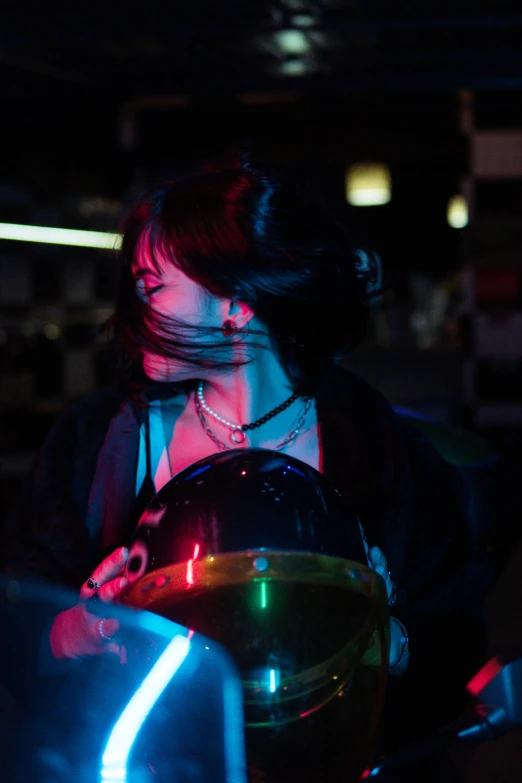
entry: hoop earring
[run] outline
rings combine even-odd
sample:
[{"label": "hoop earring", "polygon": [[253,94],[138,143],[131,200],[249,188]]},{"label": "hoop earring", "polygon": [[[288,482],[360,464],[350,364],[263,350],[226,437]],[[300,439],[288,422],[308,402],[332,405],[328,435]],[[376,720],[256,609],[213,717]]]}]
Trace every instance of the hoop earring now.
[{"label": "hoop earring", "polygon": [[235,322],[229,319],[224,322],[222,326],[222,332],[225,337],[230,337],[237,333],[238,328]]}]

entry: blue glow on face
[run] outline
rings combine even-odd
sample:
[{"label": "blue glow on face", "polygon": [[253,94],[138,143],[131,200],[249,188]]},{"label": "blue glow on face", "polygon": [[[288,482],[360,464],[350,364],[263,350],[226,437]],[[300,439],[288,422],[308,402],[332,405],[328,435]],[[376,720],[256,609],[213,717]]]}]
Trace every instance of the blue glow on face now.
[{"label": "blue glow on face", "polygon": [[154,705],[178,670],[188,654],[191,643],[187,637],[177,635],[169,644],[154,665],[132,697],[114,726],[111,732],[102,756],[101,783],[127,783],[127,763],[131,749],[142,726]]}]

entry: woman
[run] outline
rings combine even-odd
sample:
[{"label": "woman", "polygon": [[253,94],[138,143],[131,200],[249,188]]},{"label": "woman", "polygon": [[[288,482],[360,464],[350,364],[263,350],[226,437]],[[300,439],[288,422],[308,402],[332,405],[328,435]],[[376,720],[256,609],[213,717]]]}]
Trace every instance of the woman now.
[{"label": "woman", "polygon": [[354,501],[366,538],[369,558],[388,580],[393,617],[390,671],[398,681],[390,687],[392,710],[401,705],[401,723],[414,733],[455,716],[466,681],[483,662],[484,650],[480,615],[487,574],[472,548],[456,475],[422,436],[395,415],[387,401],[364,382],[336,365],[334,360],[355,346],[364,335],[368,313],[368,292],[375,278],[370,259],[352,248],[343,231],[265,175],[238,161],[160,187],[143,196],[131,212],[124,229],[122,279],[112,328],[122,383],[72,407],[51,431],[27,486],[9,521],[4,549],[5,569],[10,573],[27,573],[81,588],[78,604],[54,618],[49,638],[54,659],[119,652],[109,608],[101,620],[86,609],[85,600],[95,593],[108,605],[127,585],[121,574],[130,533],[148,501],[167,480],[194,462],[224,448],[258,447],[283,450],[325,473],[342,494]]}]

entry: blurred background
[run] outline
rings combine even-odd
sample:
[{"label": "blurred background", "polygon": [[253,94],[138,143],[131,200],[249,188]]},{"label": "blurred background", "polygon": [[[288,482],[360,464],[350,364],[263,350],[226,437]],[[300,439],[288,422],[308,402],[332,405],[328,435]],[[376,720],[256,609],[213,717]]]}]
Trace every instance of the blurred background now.
[{"label": "blurred background", "polygon": [[[518,1],[410,0],[230,0],[226,3],[195,0],[189,3],[49,2],[36,7],[4,0],[0,14],[0,76],[2,153],[0,163],[0,502],[3,516],[53,420],[67,404],[94,391],[110,379],[97,327],[111,314],[119,265],[113,246],[127,207],[140,191],[160,178],[181,174],[205,157],[218,154],[235,141],[252,140],[264,164],[294,172],[351,227],[358,242],[378,252],[388,290],[375,305],[370,338],[346,363],[429,428],[434,420],[440,424],[434,435],[466,475],[476,467],[471,484],[477,534],[489,547],[500,582],[520,538],[520,489],[522,449],[522,7]],[[34,227],[100,232],[112,235],[39,232]],[[522,603],[519,595],[517,609],[504,610],[509,624]],[[484,761],[473,780],[487,780]],[[515,581],[509,595],[522,592]]]}]

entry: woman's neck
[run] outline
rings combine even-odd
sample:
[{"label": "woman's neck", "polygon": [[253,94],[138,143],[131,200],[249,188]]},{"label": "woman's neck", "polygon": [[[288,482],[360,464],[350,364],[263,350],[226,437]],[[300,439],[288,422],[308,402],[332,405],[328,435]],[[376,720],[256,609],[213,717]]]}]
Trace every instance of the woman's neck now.
[{"label": "woman's neck", "polygon": [[[165,439],[172,444],[170,459],[176,472],[216,450],[206,429],[207,426],[217,439],[228,448],[257,448],[278,449],[295,430],[299,429],[298,438],[288,447],[290,453],[317,469],[321,470],[321,460],[317,414],[313,403],[307,403],[301,398],[296,400],[285,409],[253,430],[249,430],[243,442],[232,439],[232,429],[217,421],[205,410],[203,423],[197,410],[197,391],[191,383],[191,391],[161,404],[164,425],[169,431]],[[230,373],[208,374],[202,378],[204,402],[221,418],[238,425],[251,424],[272,411],[292,396],[293,390],[290,378],[272,354],[265,354],[259,362],[254,361]],[[193,384],[199,384],[196,377]]]},{"label": "woman's neck", "polygon": [[289,377],[273,353],[268,351],[263,351],[252,362],[229,373],[218,373],[203,380],[203,390],[206,404],[222,417],[240,425],[254,422],[287,400],[294,391]]}]

